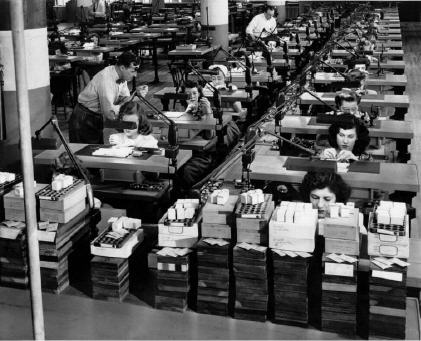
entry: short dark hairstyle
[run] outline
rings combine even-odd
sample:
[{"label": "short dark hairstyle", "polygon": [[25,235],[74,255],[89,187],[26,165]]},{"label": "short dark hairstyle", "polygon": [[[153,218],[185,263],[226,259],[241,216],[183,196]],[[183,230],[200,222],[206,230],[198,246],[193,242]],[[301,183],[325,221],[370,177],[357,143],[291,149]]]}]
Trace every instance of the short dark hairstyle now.
[{"label": "short dark hairstyle", "polygon": [[347,67],[350,69],[354,69],[356,64],[362,64],[366,65],[367,70],[368,69],[370,65],[370,60],[366,57],[361,57],[357,58],[353,57],[350,59],[348,59],[343,63],[349,66]]},{"label": "short dark hairstyle", "polygon": [[302,182],[300,186],[300,193],[304,202],[310,202],[310,195],[313,190],[318,189],[329,188],[336,196],[336,201],[346,203],[350,196],[351,192],[351,188],[347,185],[339,174],[331,172],[321,172],[309,171],[304,177]]},{"label": "short dark hairstyle", "polygon": [[341,120],[332,124],[329,128],[328,133],[328,139],[330,146],[334,148],[338,148],[337,141],[337,135],[341,129],[356,129],[357,138],[354,146],[352,151],[354,155],[358,156],[364,153],[370,142],[369,133],[368,129],[362,124],[361,124],[360,120],[351,114],[344,114],[340,116]]},{"label": "short dark hairstyle", "polygon": [[199,93],[199,96],[202,97],[204,96],[203,91],[203,87],[198,82],[194,81],[187,80],[189,81],[186,82],[186,86],[191,89],[192,88],[197,88]]},{"label": "short dark hairstyle", "polygon": [[267,5],[267,3],[264,7],[264,12],[268,12],[266,11],[271,10],[275,11],[275,6],[271,5]]},{"label": "short dark hairstyle", "polygon": [[352,69],[347,72],[347,75],[350,82],[360,82],[366,78],[366,75],[361,71],[357,69]]},{"label": "short dark hairstyle", "polygon": [[357,94],[355,91],[347,91],[343,90],[335,96],[335,103],[338,109],[340,108],[343,102],[357,102],[357,104],[359,104],[361,99]]},{"label": "short dark hairstyle", "polygon": [[142,108],[140,102],[129,101],[123,104],[120,109],[118,117],[118,120],[122,120],[124,116],[137,115],[139,121],[138,124],[138,133],[141,135],[148,135],[152,133],[152,126],[150,122],[144,113]]},{"label": "short dark hairstyle", "polygon": [[131,64],[139,65],[139,63],[137,57],[133,52],[129,51],[125,51],[118,57],[116,65],[122,65],[126,67],[130,67]]}]

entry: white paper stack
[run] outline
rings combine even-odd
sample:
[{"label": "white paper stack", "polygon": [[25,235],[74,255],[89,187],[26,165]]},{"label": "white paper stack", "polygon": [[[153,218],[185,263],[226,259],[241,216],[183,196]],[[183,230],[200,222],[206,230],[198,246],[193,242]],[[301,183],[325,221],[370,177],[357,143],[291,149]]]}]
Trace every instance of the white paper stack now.
[{"label": "white paper stack", "polygon": [[158,224],[158,245],[165,247],[184,247],[188,248],[193,246],[197,242],[199,235],[199,223],[200,217],[197,213],[199,206],[199,199],[178,199],[174,205],[168,209],[167,213],[161,218]]},{"label": "white paper stack", "polygon": [[408,217],[405,203],[401,202],[381,201],[375,212],[371,214],[369,218],[368,239],[368,254],[371,256],[380,256],[406,258],[409,258],[409,219]]},{"label": "white paper stack", "polygon": [[269,223],[269,247],[273,249],[278,249],[292,251],[313,252],[315,245],[315,237],[317,225],[317,220],[318,214],[317,210],[312,208],[312,205],[308,203],[283,201],[275,210]]}]

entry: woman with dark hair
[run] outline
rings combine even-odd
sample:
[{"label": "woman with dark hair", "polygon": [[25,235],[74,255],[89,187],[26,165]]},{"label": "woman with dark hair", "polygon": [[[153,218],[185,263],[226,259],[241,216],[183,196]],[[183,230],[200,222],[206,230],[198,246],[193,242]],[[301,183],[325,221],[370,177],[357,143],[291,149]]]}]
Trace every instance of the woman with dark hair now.
[{"label": "woman with dark hair", "polygon": [[312,203],[314,209],[319,209],[319,217],[323,216],[324,213],[328,211],[329,205],[336,202],[346,203],[349,199],[351,192],[351,188],[345,183],[340,175],[335,173],[309,171],[304,177],[300,187],[300,193],[303,201]]},{"label": "woman with dark hair", "polygon": [[122,146],[149,147],[147,148],[158,148],[157,139],[151,135],[152,131],[152,127],[149,121],[144,114],[139,102],[133,102],[128,102],[122,105],[118,116],[118,120],[128,122],[135,122],[138,128],[132,129],[126,129],[121,133],[114,134],[110,135],[109,140],[110,144]]},{"label": "woman with dark hair", "polygon": [[185,111],[186,113],[190,113],[198,119],[200,119],[205,116],[212,114],[211,106],[209,101],[203,94],[203,89],[197,82],[193,82],[190,84],[190,88],[188,92],[189,98],[187,102],[187,107]]},{"label": "woman with dark hair", "polygon": [[368,146],[370,141],[368,129],[358,121],[359,120],[350,114],[343,114],[343,119],[339,122],[334,123],[329,127],[328,134],[328,140],[331,148],[324,149],[320,155],[321,159],[350,160],[367,159],[365,151]]},{"label": "woman with dark hair", "polygon": [[359,119],[361,123],[368,125],[371,123],[371,119],[370,115],[366,112],[362,112],[359,108],[359,104],[361,100],[361,98],[357,92],[349,89],[342,89],[335,97],[335,104],[339,111],[343,114],[350,114],[354,116]]},{"label": "woman with dark hair", "polygon": [[[192,157],[178,170],[176,177],[176,182],[180,197],[183,196],[192,188],[192,186],[204,178],[216,166],[220,159],[225,153],[220,150],[216,151],[215,130],[202,130],[196,135],[211,142],[202,150],[192,150]],[[205,119],[211,117],[213,112],[209,100],[203,94],[201,87],[194,83],[189,91],[189,98],[186,113],[190,113],[198,119]],[[226,126],[226,133],[224,137],[224,146],[227,150],[239,140],[240,132],[235,122],[231,121]]]}]

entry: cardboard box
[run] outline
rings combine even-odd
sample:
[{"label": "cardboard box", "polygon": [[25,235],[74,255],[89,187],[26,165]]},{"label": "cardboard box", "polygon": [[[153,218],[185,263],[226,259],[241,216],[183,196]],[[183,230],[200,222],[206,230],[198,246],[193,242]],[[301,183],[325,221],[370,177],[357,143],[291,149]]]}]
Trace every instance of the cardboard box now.
[{"label": "cardboard box", "polygon": [[158,245],[162,247],[185,247],[189,248],[194,246],[197,242],[198,241],[198,237],[190,237],[186,236],[174,235],[159,234],[158,239]]},{"label": "cardboard box", "polygon": [[86,202],[87,201],[83,200],[78,202],[73,206],[64,210],[65,211],[59,210],[55,210],[44,208],[40,208],[40,220],[43,221],[55,222],[59,223],[63,223],[63,224],[68,222],[82,212],[86,207]]},{"label": "cardboard box", "polygon": [[232,239],[232,227],[228,225],[220,224],[215,224],[202,222],[201,227],[201,233],[202,237],[217,238]]},{"label": "cardboard box", "polygon": [[368,255],[373,256],[384,256],[388,257],[409,258],[409,217],[406,215],[405,220],[404,235],[393,235],[385,234],[377,232],[370,232],[371,227],[375,226],[373,224],[374,215],[370,214],[369,220],[368,243]]},{"label": "cardboard box", "polygon": [[297,251],[308,252],[312,253],[315,248],[315,238],[309,238],[305,239],[301,238],[294,238],[288,237],[288,238],[280,236],[278,237],[272,233],[270,233],[269,243],[269,247],[273,249],[278,249],[290,251]]},{"label": "cardboard box", "polygon": [[39,204],[40,208],[47,208],[45,209],[64,211],[72,207],[79,202],[84,201],[87,195],[86,190],[86,186],[83,181],[79,181],[71,188],[65,192],[65,194],[57,198],[57,200],[53,199],[46,199],[47,197],[37,194],[39,200]]},{"label": "cardboard box", "polygon": [[277,212],[281,207],[277,207],[273,213],[271,219],[269,223],[269,237],[272,234],[276,234],[276,236],[281,236],[285,237],[298,238],[309,239],[314,238],[317,226],[318,217],[318,213],[316,209],[313,209],[309,212],[305,211],[302,212],[309,218],[305,221],[301,220],[299,223],[281,222],[276,221]]},{"label": "cardboard box", "polygon": [[[123,246],[119,248],[103,247],[94,245],[95,239],[91,244],[90,249],[92,255],[105,257],[122,258],[129,258],[133,251],[136,245],[143,241],[144,235],[143,229],[139,229],[134,231],[132,235],[125,242]],[[110,232],[106,230],[103,234]],[[97,240],[100,236],[96,238]]]},{"label": "cardboard box", "polygon": [[324,221],[324,234],[325,238],[341,239],[348,240],[356,240],[359,232],[359,210],[354,208],[354,214],[349,217],[343,217],[333,218],[327,217]]},{"label": "cardboard box", "polygon": [[201,216],[198,216],[194,222],[190,225],[186,225],[182,223],[174,223],[172,222],[168,225],[164,224],[167,217],[167,213],[165,213],[158,223],[158,245],[164,247],[164,246],[171,247],[191,247],[197,242],[199,235],[199,223],[201,219]]},{"label": "cardboard box", "polygon": [[229,224],[234,223],[234,215],[235,209],[238,199],[238,195],[230,195],[228,200],[225,205],[219,205],[211,203],[209,198],[202,211],[202,218],[204,223],[219,224]]},{"label": "cardboard box", "polygon": [[342,254],[359,256],[360,252],[360,237],[356,240],[332,239],[334,238],[325,238],[325,252],[328,253],[338,253]]}]

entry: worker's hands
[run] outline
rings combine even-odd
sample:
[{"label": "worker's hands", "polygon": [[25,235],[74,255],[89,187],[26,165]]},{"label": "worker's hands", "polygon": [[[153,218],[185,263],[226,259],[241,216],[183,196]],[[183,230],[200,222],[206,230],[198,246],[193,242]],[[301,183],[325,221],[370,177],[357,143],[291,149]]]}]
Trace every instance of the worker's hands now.
[{"label": "worker's hands", "polygon": [[109,143],[112,145],[117,145],[121,144],[121,140],[117,134],[113,134],[111,135],[110,135],[109,139]]},{"label": "worker's hands", "polygon": [[138,96],[145,97],[147,95],[148,91],[148,86],[146,85],[140,85],[136,87],[136,92]]},{"label": "worker's hands", "polygon": [[276,41],[269,41],[267,44],[267,45],[269,49],[275,49],[276,47]]},{"label": "worker's hands", "polygon": [[347,160],[345,161],[352,160],[358,160],[358,157],[354,155],[351,151],[347,150],[341,150],[337,156],[337,160],[340,161]]},{"label": "worker's hands", "polygon": [[335,148],[325,148],[320,155],[320,159],[325,160],[335,160],[337,157],[337,153]]},{"label": "worker's hands", "polygon": [[202,97],[199,101],[199,111],[203,114],[201,115],[211,114],[212,112],[211,105],[209,101],[206,97]]}]

